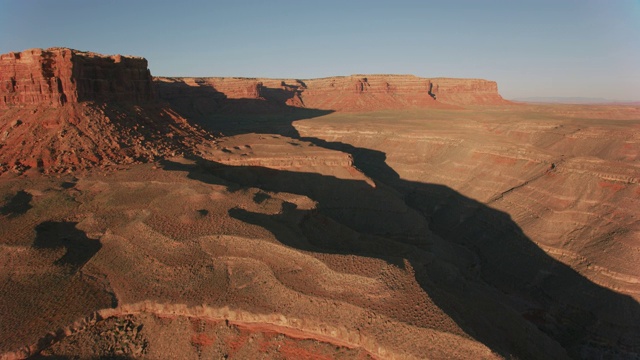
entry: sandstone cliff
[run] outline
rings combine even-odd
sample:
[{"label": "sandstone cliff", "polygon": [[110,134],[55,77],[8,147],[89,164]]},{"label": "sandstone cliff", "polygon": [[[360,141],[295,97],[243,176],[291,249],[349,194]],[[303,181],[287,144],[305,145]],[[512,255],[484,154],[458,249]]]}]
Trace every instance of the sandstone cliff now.
[{"label": "sandstone cliff", "polygon": [[156,100],[151,75],[145,58],[116,55],[109,56],[63,48],[52,48],[47,50],[35,49],[0,55],[0,174],[9,169],[20,173],[29,168],[36,168],[45,172],[58,172],[106,165],[148,161],[160,156],[182,151],[189,142],[198,141],[205,135],[164,104]]},{"label": "sandstone cliff", "polygon": [[155,97],[153,91],[152,80],[145,58],[116,55],[110,56],[64,48],[51,48],[46,50],[34,49],[0,55],[0,107],[23,105],[44,104],[52,106],[59,106],[69,102],[92,101],[110,101],[141,102],[152,101]]},{"label": "sandstone cliff", "polygon": [[477,79],[422,78],[411,75],[354,75],[305,80],[293,79],[231,78],[156,78],[155,81],[160,98],[168,101],[186,115],[200,115],[210,113],[249,111],[281,110],[286,107],[307,108],[337,111],[373,111],[378,110],[434,107],[449,108],[456,106],[475,105],[491,105],[509,103],[500,96],[495,82]]},{"label": "sandstone cliff", "polygon": [[[154,103],[159,104],[158,100],[168,101],[173,109],[184,117],[201,120],[216,114],[275,114],[290,113],[299,109],[313,109],[325,111],[371,111],[391,109],[426,108],[449,108],[470,105],[489,105],[507,103],[499,94],[495,82],[476,79],[422,78],[410,75],[357,75],[304,80],[292,79],[230,78],[156,78],[154,83],[144,58],[117,55],[109,56],[63,48],[35,49],[0,55],[0,109],[38,107],[59,109],[62,105],[86,102],[136,105]],[[14,130],[4,128],[5,138]]]},{"label": "sandstone cliff", "polygon": [[434,107],[441,106],[430,92],[432,87],[431,80],[408,75],[355,75],[346,77],[335,77],[320,79],[306,80],[307,89],[302,93],[302,97],[306,104],[311,107],[341,111],[362,111],[388,109],[397,109],[411,107]]},{"label": "sandstone cliff", "polygon": [[431,81],[433,85],[431,90],[434,96],[437,101],[449,104],[468,105],[501,104],[509,103],[501,97],[498,92],[497,82],[478,79],[433,78]]}]

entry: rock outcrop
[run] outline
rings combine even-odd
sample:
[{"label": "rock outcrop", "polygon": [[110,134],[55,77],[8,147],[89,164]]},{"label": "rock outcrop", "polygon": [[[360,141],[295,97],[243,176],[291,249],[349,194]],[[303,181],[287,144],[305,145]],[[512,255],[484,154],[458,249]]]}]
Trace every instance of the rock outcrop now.
[{"label": "rock outcrop", "polygon": [[509,103],[499,95],[496,81],[491,81],[478,79],[435,78],[431,80],[433,86],[431,90],[435,99],[440,102],[449,104],[464,105],[496,105]]},{"label": "rock outcrop", "polygon": [[363,111],[420,107],[437,107],[442,105],[435,100],[430,92],[432,85],[431,80],[408,75],[355,75],[346,77],[335,77],[303,81],[308,86],[302,94],[303,101],[310,107],[340,111]]},{"label": "rock outcrop", "polygon": [[152,78],[144,58],[118,55],[108,56],[65,48],[33,49],[0,55],[0,107],[5,107],[43,104],[55,106],[84,101],[112,101],[137,103],[155,100],[152,83]]},{"label": "rock outcrop", "polygon": [[145,58],[116,55],[109,56],[63,48],[52,48],[47,50],[35,49],[0,55],[0,173],[10,170],[20,173],[30,168],[36,168],[44,172],[59,172],[107,165],[149,161],[160,156],[181,152],[194,142],[198,142],[207,136],[201,131],[194,127],[163,103],[157,101],[151,75]]},{"label": "rock outcrop", "polygon": [[304,80],[294,79],[232,78],[155,78],[159,96],[189,115],[196,114],[235,112],[239,111],[250,112],[273,110],[281,111],[283,107],[309,108],[336,111],[372,111],[390,109],[425,108],[431,107],[450,108],[455,106],[504,104],[509,103],[500,96],[495,82],[477,79],[422,78],[411,75],[354,75],[348,76]]}]

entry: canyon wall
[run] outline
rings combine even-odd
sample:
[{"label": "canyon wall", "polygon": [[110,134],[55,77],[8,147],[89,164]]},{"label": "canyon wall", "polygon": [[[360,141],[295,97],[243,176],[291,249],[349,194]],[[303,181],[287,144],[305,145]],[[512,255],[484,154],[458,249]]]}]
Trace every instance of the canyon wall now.
[{"label": "canyon wall", "polygon": [[370,111],[390,109],[423,108],[427,107],[444,108],[471,105],[492,105],[509,103],[500,96],[495,82],[477,79],[423,78],[411,75],[354,75],[304,80],[294,79],[236,78],[156,78],[155,83],[160,97],[187,113],[194,112],[199,114],[240,111],[280,110],[284,107],[291,107],[341,111]]},{"label": "canyon wall", "polygon": [[468,105],[503,104],[509,103],[501,97],[498,92],[497,82],[480,79],[467,79],[445,78],[435,78],[430,80],[433,83],[432,92],[436,100],[440,102],[449,104]]},{"label": "canyon wall", "polygon": [[156,98],[151,75],[144,58],[115,55],[111,56],[62,48],[34,49],[0,55],[0,174],[9,170],[20,173],[33,167],[45,172],[57,172],[118,164],[149,161],[162,154],[170,154],[184,150],[187,142],[204,135]]},{"label": "canyon wall", "polygon": [[145,58],[117,55],[109,56],[63,48],[33,49],[0,55],[0,107],[44,104],[52,106],[59,106],[69,102],[92,101],[123,101],[136,103],[150,101],[155,99],[151,76]]},{"label": "canyon wall", "polygon": [[[353,75],[346,77],[336,77],[307,80],[302,83],[307,85],[307,89],[302,95],[307,103],[316,103],[322,108],[330,106],[333,99],[350,94],[376,96],[376,100],[382,101],[382,105],[378,102],[377,107],[393,108],[414,107],[431,107],[443,104],[462,105],[486,105],[501,104],[507,102],[499,95],[496,82],[479,79],[429,78],[423,78],[411,75]],[[352,97],[353,101],[358,102],[358,97]]]},{"label": "canyon wall", "polygon": [[302,98],[309,107],[341,111],[360,111],[390,109],[398,109],[410,107],[436,107],[440,105],[434,98],[431,92],[432,85],[430,80],[409,75],[355,75],[346,77],[335,77],[303,81],[307,86],[307,90],[302,93]]}]

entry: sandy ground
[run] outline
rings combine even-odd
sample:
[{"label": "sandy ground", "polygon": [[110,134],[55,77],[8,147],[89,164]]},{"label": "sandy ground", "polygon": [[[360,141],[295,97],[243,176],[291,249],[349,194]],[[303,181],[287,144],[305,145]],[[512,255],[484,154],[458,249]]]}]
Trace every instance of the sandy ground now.
[{"label": "sandy ground", "polygon": [[226,358],[312,359],[333,358],[582,358],[587,357],[632,358],[640,353],[639,205],[640,110],[632,107],[527,106],[472,109],[336,114],[260,126],[258,133],[244,130],[250,122],[240,121],[235,136],[199,143],[197,155],[181,156],[140,164],[46,176],[30,172],[19,175],[7,171],[0,178],[0,350],[8,359],[39,353],[41,357]]}]

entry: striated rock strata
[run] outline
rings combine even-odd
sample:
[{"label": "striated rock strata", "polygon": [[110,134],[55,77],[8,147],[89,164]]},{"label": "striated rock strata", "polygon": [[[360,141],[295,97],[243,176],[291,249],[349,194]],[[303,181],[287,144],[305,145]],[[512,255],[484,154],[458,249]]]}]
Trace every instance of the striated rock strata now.
[{"label": "striated rock strata", "polygon": [[59,106],[68,102],[91,101],[124,101],[137,103],[155,100],[151,78],[151,74],[147,68],[147,60],[139,57],[117,55],[109,56],[63,48],[52,48],[47,50],[35,49],[0,55],[0,107],[23,105],[45,104]]},{"label": "striated rock strata", "polygon": [[113,101],[146,102],[155,99],[150,73],[147,67],[147,62],[144,58],[118,55],[110,56],[64,48],[51,48],[46,50],[34,49],[0,55],[0,107],[22,105],[45,104],[56,106],[83,101]]},{"label": "striated rock strata", "polygon": [[407,204],[421,212],[429,222],[429,229],[448,241],[469,248],[480,260],[480,277],[509,297],[510,307],[562,345],[573,358],[637,358],[640,347],[640,309],[640,227],[638,222],[640,194],[639,182],[640,138],[640,109],[632,107],[555,105],[522,107],[475,109],[469,112],[416,111],[394,116],[384,113],[363,115],[339,114],[294,123],[300,136],[318,145],[344,151],[353,155],[354,164],[375,182],[387,184],[404,193]]},{"label": "striated rock strata", "polygon": [[504,104],[508,102],[499,95],[496,81],[490,81],[479,79],[436,78],[431,80],[433,85],[431,91],[436,99],[440,102],[450,104],[467,105]]},{"label": "striated rock strata", "polygon": [[353,75],[349,76],[304,80],[294,79],[237,78],[156,78],[155,83],[161,98],[168,101],[179,111],[189,116],[216,113],[281,111],[286,107],[316,109],[336,111],[373,111],[378,110],[435,107],[444,108],[471,105],[491,105],[508,103],[499,95],[496,82],[477,79],[422,78],[411,75]]},{"label": "striated rock strata", "polygon": [[52,48],[47,50],[35,49],[0,55],[0,174],[10,170],[21,173],[30,168],[36,168],[44,172],[58,172],[97,166],[148,161],[157,157],[182,151],[194,141],[200,141],[206,135],[192,126],[183,118],[164,104],[156,100],[151,75],[145,58],[116,55],[109,56],[63,48]]}]

